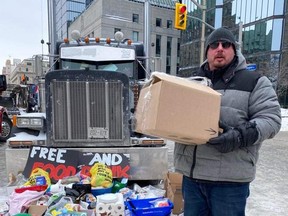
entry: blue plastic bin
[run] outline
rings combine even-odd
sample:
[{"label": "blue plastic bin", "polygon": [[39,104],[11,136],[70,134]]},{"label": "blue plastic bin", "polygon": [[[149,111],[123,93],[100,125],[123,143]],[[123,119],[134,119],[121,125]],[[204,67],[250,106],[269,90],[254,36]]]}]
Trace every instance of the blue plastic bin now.
[{"label": "blue plastic bin", "polygon": [[126,206],[128,207],[131,216],[143,216],[141,215],[148,216],[169,216],[171,213],[174,206],[172,202],[168,199],[169,206],[158,207],[154,207],[154,203],[150,201],[153,201],[161,198],[152,198],[150,199],[146,199],[132,200],[126,201]]},{"label": "blue plastic bin", "polygon": [[113,184],[112,182],[111,185],[107,188],[93,188],[92,186],[91,191],[91,192],[96,198],[96,196],[108,193],[111,193],[112,192]]}]

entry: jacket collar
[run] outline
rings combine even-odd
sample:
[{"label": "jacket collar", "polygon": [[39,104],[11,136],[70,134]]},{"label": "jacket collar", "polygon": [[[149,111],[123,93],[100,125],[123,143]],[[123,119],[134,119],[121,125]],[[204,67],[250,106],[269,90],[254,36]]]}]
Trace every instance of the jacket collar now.
[{"label": "jacket collar", "polygon": [[222,78],[225,83],[228,83],[234,76],[237,71],[246,69],[247,65],[246,64],[246,60],[242,54],[238,50],[237,53],[234,58],[230,64],[220,69],[217,69],[213,71],[210,71],[209,69],[207,60],[206,59],[200,67],[199,75],[200,74],[204,75],[212,80],[213,79],[218,79]]}]

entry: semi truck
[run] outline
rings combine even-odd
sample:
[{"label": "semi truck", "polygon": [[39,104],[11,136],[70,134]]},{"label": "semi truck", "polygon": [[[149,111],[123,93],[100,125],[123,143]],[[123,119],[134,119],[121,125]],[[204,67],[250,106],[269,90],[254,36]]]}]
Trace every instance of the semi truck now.
[{"label": "semi truck", "polygon": [[[133,42],[129,39],[125,39],[122,32],[116,32],[114,39],[108,38],[81,38],[79,32],[73,31],[71,40],[66,39],[61,43],[57,43],[56,53],[52,54],[55,58],[53,69],[38,79],[39,92],[41,104],[39,109],[43,112],[22,114],[14,117],[17,132],[7,141],[9,146],[6,150],[6,161],[7,173],[25,170],[30,157],[31,160],[31,148],[42,151],[38,148],[61,149],[80,152],[83,157],[88,155],[93,158],[97,158],[111,164],[107,158],[125,157],[129,172],[125,172],[129,180],[152,180],[163,179],[168,169],[168,149],[165,139],[148,136],[134,132],[133,127],[134,120],[133,114],[137,106],[137,101],[141,87],[149,77],[149,73],[144,69],[145,56],[143,42]],[[114,177],[121,177],[118,172]],[[87,164],[77,164],[82,166]]]}]

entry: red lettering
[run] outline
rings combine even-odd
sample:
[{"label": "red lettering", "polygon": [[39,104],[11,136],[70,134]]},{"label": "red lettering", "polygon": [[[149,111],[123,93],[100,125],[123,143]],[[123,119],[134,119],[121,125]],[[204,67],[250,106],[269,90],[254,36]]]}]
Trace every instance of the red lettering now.
[{"label": "red lettering", "polygon": [[[64,178],[64,177],[76,175],[77,172],[76,167],[70,166],[66,166],[63,164],[57,165],[59,166],[53,166],[55,165],[49,163],[45,164],[41,162],[35,162],[32,167],[32,171],[36,168],[40,168],[48,172],[52,181],[57,181]],[[113,171],[112,172],[114,178],[129,178],[130,165],[127,165],[123,167],[119,165],[117,166],[112,166],[109,168]],[[83,166],[80,173],[83,175],[87,176],[91,176],[90,172],[91,166]]]},{"label": "red lettering", "polygon": [[43,168],[43,169],[49,173],[50,174],[50,178],[54,178],[52,176],[54,169],[54,165],[52,164],[45,164]]},{"label": "red lettering", "polygon": [[41,162],[35,162],[32,167],[32,169],[31,171],[35,169],[36,168],[40,168],[44,170],[49,173],[50,178],[53,180],[57,181],[64,178],[64,177],[71,176],[75,175],[77,171],[75,167],[71,166],[66,166],[62,164],[59,165],[55,167],[53,164],[45,164]]},{"label": "red lettering", "polygon": [[[116,178],[125,178],[123,177],[128,178],[129,176],[130,166],[128,165],[122,168],[119,164],[118,166],[110,166],[109,168],[111,169],[113,177]],[[87,176],[91,176],[90,172],[91,166],[82,166],[81,172],[79,172],[83,175]]]},{"label": "red lettering", "polygon": [[53,179],[54,179],[58,180],[68,176],[72,176],[76,174],[76,168],[71,166],[66,167],[66,166],[62,164],[57,166],[56,166],[54,170],[53,171]]},{"label": "red lettering", "polygon": [[91,177],[90,171],[91,167],[92,166],[82,166],[80,174],[82,174],[82,175]]},{"label": "red lettering", "polygon": [[111,168],[113,175],[113,177],[120,178],[128,178],[129,176],[128,171],[129,173],[130,167],[131,166],[127,165],[123,168],[120,166],[112,166]]}]

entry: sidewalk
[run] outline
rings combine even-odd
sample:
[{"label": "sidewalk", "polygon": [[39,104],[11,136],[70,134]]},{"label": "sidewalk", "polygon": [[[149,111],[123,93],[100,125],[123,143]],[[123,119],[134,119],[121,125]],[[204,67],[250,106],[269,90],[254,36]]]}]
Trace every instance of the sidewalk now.
[{"label": "sidewalk", "polygon": [[288,131],[280,131],[273,139],[265,141],[260,149],[259,160],[257,164],[257,168],[256,179],[251,183],[250,192],[250,197],[248,198],[247,209],[247,216],[253,216],[257,215],[266,216],[283,216],[287,215],[288,209],[287,200],[288,202],[288,156]]}]

